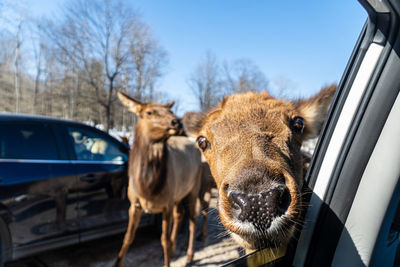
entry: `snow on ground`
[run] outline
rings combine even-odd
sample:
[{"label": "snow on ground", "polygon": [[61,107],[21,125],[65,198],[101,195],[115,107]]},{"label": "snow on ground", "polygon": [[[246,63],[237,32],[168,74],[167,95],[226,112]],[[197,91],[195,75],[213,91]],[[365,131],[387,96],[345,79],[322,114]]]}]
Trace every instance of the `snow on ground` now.
[{"label": "snow on ground", "polygon": [[303,142],[301,149],[302,151],[310,154],[311,156],[314,153],[315,147],[317,143],[318,139],[319,138],[312,138],[314,139],[310,139]]}]

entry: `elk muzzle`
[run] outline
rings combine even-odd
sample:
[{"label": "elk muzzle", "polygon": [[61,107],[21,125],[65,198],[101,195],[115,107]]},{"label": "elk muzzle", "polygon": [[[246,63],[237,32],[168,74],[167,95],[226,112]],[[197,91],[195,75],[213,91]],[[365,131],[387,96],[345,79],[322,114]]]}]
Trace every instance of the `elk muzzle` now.
[{"label": "elk muzzle", "polygon": [[180,119],[176,118],[175,118],[171,120],[170,128],[168,130],[168,134],[173,135],[178,135],[182,134],[183,130],[183,126]]},{"label": "elk muzzle", "polygon": [[259,162],[246,162],[242,168],[238,171],[227,174],[222,180],[219,185],[219,190],[218,209],[222,223],[231,233],[233,238],[242,246],[247,249],[254,249],[262,247],[270,247],[279,246],[289,241],[289,237],[292,235],[295,222],[298,216],[298,207],[300,204],[298,196],[298,186],[293,177],[284,168],[278,169],[275,165]]},{"label": "elk muzzle", "polygon": [[265,232],[270,227],[273,220],[277,217],[279,217],[287,211],[291,201],[291,197],[288,189],[284,185],[279,185],[267,190],[255,194],[236,191],[229,191],[227,196],[230,202],[231,212],[232,217],[242,222],[248,222],[254,225],[259,231]]}]

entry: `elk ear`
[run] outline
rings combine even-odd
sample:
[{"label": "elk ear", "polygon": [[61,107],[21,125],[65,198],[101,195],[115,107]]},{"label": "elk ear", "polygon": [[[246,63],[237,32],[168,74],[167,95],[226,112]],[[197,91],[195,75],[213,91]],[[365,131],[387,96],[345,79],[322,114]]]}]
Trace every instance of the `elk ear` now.
[{"label": "elk ear", "polygon": [[191,137],[196,138],[201,130],[202,124],[206,116],[205,114],[197,112],[186,112],[183,117],[182,120],[183,127],[186,134]]},{"label": "elk ear", "polygon": [[294,104],[297,109],[299,113],[304,119],[305,124],[303,134],[305,140],[313,138],[318,136],[321,130],[323,124],[326,117],[333,97],[337,88],[337,84],[333,84],[323,88],[320,92],[313,96],[307,99],[295,101]]},{"label": "elk ear", "polygon": [[218,107],[222,109],[225,105],[229,97],[230,96],[223,96],[222,102],[221,100],[218,104]]},{"label": "elk ear", "polygon": [[172,101],[164,105],[170,109],[172,108],[175,103],[175,101]]},{"label": "elk ear", "polygon": [[120,92],[118,92],[118,97],[119,99],[126,108],[130,111],[138,115],[139,115],[143,105],[144,104],[139,101],[134,99],[128,95],[124,93]]}]

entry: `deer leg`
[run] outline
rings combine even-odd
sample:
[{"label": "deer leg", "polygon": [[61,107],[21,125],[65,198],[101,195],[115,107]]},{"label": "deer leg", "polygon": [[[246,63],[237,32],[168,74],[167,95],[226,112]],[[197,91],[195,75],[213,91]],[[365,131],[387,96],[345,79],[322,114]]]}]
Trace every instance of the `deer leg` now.
[{"label": "deer leg", "polygon": [[207,224],[207,220],[209,204],[211,199],[211,192],[207,191],[209,192],[205,192],[201,201],[202,210],[201,211],[203,219],[202,221],[202,225],[201,232],[196,239],[201,240],[206,237],[208,233]]},{"label": "deer leg", "polygon": [[196,224],[197,220],[200,210],[200,200],[198,196],[194,196],[190,195],[189,198],[189,239],[187,253],[186,264],[188,264],[193,260],[194,250],[194,244],[196,228]]},{"label": "deer leg", "polygon": [[166,267],[169,267],[170,262],[171,250],[170,228],[171,222],[171,210],[166,208],[163,212],[162,224],[162,228],[161,243],[163,247],[164,255],[164,263]]},{"label": "deer leg", "polygon": [[181,202],[178,203],[174,205],[173,216],[173,227],[171,235],[171,254],[173,254],[175,250],[176,246],[176,243],[179,230],[184,214],[184,209]]},{"label": "deer leg", "polygon": [[129,221],[127,231],[124,238],[123,243],[123,244],[119,253],[117,261],[115,265],[115,266],[122,267],[125,256],[130,246],[134,240],[136,231],[139,223],[142,212],[142,209],[140,205],[137,201],[131,203],[131,205],[129,211]]}]

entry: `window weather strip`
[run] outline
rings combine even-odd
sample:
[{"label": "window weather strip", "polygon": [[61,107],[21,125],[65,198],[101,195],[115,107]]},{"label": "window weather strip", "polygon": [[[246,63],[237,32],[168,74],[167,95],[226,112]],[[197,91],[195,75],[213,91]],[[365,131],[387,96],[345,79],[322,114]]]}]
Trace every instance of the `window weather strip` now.
[{"label": "window weather strip", "polygon": [[313,192],[305,219],[305,223],[298,244],[293,266],[302,266],[305,261],[315,225],[321,206],[327,192],[331,176],[333,172],[342,147],[347,134],[350,128],[360,102],[381,54],[383,50],[384,46],[375,43],[371,43],[360,66],[359,70],[355,78],[340,115],[331,138],[319,171]]}]

